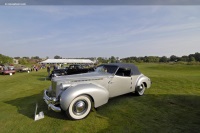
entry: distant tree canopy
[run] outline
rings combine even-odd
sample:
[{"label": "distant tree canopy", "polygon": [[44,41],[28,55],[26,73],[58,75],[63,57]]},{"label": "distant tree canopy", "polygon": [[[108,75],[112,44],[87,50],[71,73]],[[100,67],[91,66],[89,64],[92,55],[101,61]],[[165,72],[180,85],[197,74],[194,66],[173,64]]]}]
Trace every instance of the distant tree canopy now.
[{"label": "distant tree canopy", "polygon": [[25,65],[28,64],[28,59],[24,58],[20,58],[19,60],[19,64]]},{"label": "distant tree canopy", "polygon": [[175,62],[179,60],[179,58],[177,56],[173,55],[170,56],[170,61]]},{"label": "distant tree canopy", "polygon": [[[175,55],[171,55],[169,58],[165,56],[160,57],[158,56],[153,56],[135,57],[137,56],[128,57],[120,59],[121,62],[128,63],[133,63],[137,62],[139,63],[144,62],[153,63],[164,62],[162,63],[171,62],[179,62],[177,61],[186,62],[200,62],[200,53],[196,52],[195,54],[184,55],[184,56],[179,57]],[[39,62],[43,60],[38,56],[31,57],[31,58],[25,56],[23,57],[14,57],[14,59],[18,59],[20,64],[26,65],[27,64],[34,64]],[[104,63],[112,63],[119,62],[119,57],[111,56],[110,58],[102,57],[94,58],[96,57],[90,57],[89,59],[93,60],[97,60],[98,65],[99,64]],[[12,64],[13,62],[13,58],[0,54],[0,64]],[[53,59],[62,59],[62,57],[57,55],[53,57],[55,58]],[[47,58],[49,58],[48,55]]]},{"label": "distant tree canopy", "polygon": [[57,55],[53,57],[55,58],[53,59],[62,59],[62,57]]},{"label": "distant tree canopy", "polygon": [[38,56],[34,56],[30,58],[25,56],[23,57],[14,57],[14,59],[16,59],[20,62],[18,63],[24,65],[31,64],[35,64],[43,60]]},{"label": "distant tree canopy", "polygon": [[200,62],[200,53],[196,52],[195,54],[191,54],[187,56],[185,55],[181,57],[180,57],[173,55],[172,55],[168,58],[165,56],[160,57],[156,56],[152,56],[138,57],[130,57],[122,58],[121,61],[124,62],[128,63],[141,62],[156,62],[154,63],[159,62],[175,62],[179,61],[188,62],[196,62],[194,61]]},{"label": "distant tree canopy", "polygon": [[29,59],[29,57],[21,57],[24,59]]},{"label": "distant tree canopy", "polygon": [[0,54],[0,64],[11,63],[13,63],[13,59],[11,57]]},{"label": "distant tree canopy", "polygon": [[159,62],[164,62],[165,63],[169,61],[169,60],[166,56],[162,56],[159,60]]},{"label": "distant tree canopy", "polygon": [[38,56],[33,56],[35,57],[31,57],[31,59],[40,59],[40,57]]},{"label": "distant tree canopy", "polygon": [[98,56],[97,60],[99,64],[104,63],[108,63],[108,59],[107,58],[99,57]]},{"label": "distant tree canopy", "polygon": [[14,57],[14,59],[20,59],[20,57]]},{"label": "distant tree canopy", "polygon": [[117,59],[113,56],[112,55],[109,59],[109,62],[112,63],[116,63]]}]

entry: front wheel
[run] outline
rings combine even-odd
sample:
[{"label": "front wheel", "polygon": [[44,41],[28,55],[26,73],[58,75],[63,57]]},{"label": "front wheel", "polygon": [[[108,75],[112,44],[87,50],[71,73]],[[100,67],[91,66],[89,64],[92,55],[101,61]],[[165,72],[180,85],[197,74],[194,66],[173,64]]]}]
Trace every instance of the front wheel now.
[{"label": "front wheel", "polygon": [[142,96],[144,93],[146,88],[143,82],[142,84],[141,82],[140,87],[139,85],[136,89],[136,92],[135,92],[138,96]]},{"label": "front wheel", "polygon": [[67,116],[71,119],[77,120],[85,118],[90,112],[91,108],[91,100],[88,96],[84,95],[83,95],[76,97],[71,103],[69,107],[66,112]]}]

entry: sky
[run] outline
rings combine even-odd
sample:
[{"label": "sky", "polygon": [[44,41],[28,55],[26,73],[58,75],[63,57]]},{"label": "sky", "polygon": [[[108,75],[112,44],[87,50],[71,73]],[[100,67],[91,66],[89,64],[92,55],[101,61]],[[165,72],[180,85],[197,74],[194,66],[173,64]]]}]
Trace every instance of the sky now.
[{"label": "sky", "polygon": [[109,5],[105,6],[83,5],[75,6],[71,5],[55,6],[51,6],[0,6],[0,54],[12,57],[27,57],[38,56],[42,58],[54,58],[54,56],[58,55],[65,58],[109,57],[113,56],[121,58],[133,56],[166,56],[168,57],[172,55],[180,56],[192,54],[196,52],[200,52],[200,6],[179,6],[171,5],[166,6],[158,5],[128,5],[124,6],[116,5],[115,6]]}]

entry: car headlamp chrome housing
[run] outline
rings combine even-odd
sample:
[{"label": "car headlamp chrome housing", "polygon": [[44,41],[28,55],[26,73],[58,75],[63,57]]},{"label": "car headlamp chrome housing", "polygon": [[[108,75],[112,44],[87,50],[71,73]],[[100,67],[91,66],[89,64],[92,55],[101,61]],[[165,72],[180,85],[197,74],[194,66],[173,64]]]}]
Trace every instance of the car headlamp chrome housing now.
[{"label": "car headlamp chrome housing", "polygon": [[57,100],[54,96],[52,99],[53,102],[56,102]]},{"label": "car headlamp chrome housing", "polygon": [[67,84],[61,83],[59,87],[61,90],[64,90],[71,86],[71,84]]}]

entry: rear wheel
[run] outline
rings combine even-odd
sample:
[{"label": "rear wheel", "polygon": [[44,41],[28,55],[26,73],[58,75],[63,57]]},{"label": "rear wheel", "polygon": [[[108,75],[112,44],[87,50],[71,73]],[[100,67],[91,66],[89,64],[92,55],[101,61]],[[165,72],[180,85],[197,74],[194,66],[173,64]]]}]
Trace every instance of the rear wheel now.
[{"label": "rear wheel", "polygon": [[66,112],[67,116],[71,119],[72,119],[76,120],[85,118],[90,112],[92,104],[91,103],[91,99],[89,97],[85,95],[81,95],[81,96],[76,97],[71,103],[69,107]]},{"label": "rear wheel", "polygon": [[146,88],[143,82],[142,84],[141,82],[140,87],[139,85],[136,89],[136,92],[135,92],[138,96],[142,96],[144,93]]}]

